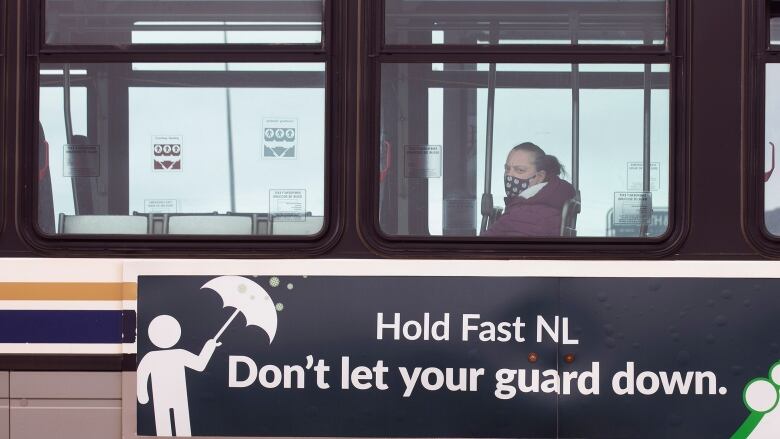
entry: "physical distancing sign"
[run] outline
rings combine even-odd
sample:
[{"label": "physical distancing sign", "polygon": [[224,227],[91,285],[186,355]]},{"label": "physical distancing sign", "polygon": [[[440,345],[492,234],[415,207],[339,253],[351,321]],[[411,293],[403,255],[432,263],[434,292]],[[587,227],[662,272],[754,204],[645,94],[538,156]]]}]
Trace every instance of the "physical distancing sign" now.
[{"label": "physical distancing sign", "polygon": [[183,140],[182,136],[153,136],[152,141],[153,169],[156,171],[182,171],[182,166]]},{"label": "physical distancing sign", "polygon": [[263,135],[262,158],[275,159],[293,159],[297,157],[298,134],[298,120],[294,118],[267,118],[263,120]]}]

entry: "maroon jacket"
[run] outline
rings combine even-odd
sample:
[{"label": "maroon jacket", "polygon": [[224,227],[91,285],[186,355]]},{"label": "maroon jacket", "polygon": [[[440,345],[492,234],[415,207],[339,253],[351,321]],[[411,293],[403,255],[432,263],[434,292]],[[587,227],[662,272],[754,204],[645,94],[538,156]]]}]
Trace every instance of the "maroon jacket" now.
[{"label": "maroon jacket", "polygon": [[560,236],[561,219],[563,206],[567,200],[574,198],[575,190],[571,184],[557,177],[553,176],[548,179],[547,185],[531,198],[526,199],[521,197],[505,198],[506,208],[504,213],[481,236],[495,237],[508,236],[525,236],[529,237],[546,236]]}]

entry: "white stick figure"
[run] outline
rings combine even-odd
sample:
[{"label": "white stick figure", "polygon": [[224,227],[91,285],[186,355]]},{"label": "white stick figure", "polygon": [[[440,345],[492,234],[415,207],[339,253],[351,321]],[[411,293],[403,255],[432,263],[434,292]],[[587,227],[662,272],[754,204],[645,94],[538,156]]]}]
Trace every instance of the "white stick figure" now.
[{"label": "white stick figure", "polygon": [[170,409],[173,413],[176,436],[190,437],[191,433],[185,372],[185,367],[201,372],[205,369],[215,349],[222,344],[213,339],[208,339],[198,356],[183,349],[170,349],[180,340],[181,330],[179,322],[171,315],[161,315],[154,318],[148,327],[148,335],[153,344],[162,350],[148,352],[139,363],[137,373],[137,390],[138,400],[142,405],[150,402],[146,386],[151,376],[156,433],[159,436],[172,436]]}]

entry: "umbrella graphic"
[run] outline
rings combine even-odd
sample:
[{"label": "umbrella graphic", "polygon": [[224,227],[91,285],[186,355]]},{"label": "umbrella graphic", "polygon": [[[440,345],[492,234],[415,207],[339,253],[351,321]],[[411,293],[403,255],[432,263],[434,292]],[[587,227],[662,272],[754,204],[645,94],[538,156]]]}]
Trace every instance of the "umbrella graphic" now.
[{"label": "umbrella graphic", "polygon": [[239,276],[220,276],[204,284],[201,288],[210,288],[219,294],[223,302],[223,308],[236,308],[234,312],[214,337],[216,342],[229,325],[239,313],[243,313],[246,320],[246,326],[258,326],[267,333],[271,342],[273,341],[277,327],[277,315],[274,302],[263,288],[252,280]]}]

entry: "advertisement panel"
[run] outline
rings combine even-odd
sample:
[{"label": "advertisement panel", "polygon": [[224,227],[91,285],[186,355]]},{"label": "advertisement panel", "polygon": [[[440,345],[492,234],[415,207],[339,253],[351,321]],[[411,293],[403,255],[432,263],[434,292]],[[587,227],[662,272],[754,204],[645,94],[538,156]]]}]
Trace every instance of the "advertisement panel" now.
[{"label": "advertisement panel", "polygon": [[527,438],[580,437],[649,438],[774,437],[777,426],[780,347],[771,328],[779,307],[779,279],[539,277],[216,275],[138,276],[138,435],[368,437],[430,437]]}]

